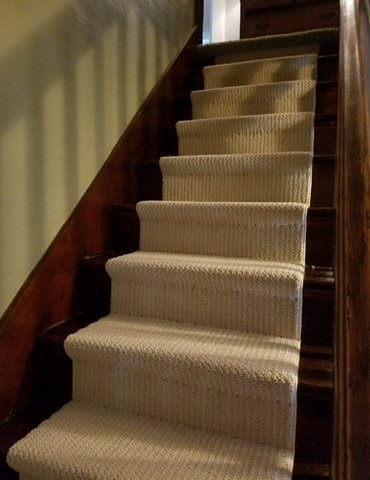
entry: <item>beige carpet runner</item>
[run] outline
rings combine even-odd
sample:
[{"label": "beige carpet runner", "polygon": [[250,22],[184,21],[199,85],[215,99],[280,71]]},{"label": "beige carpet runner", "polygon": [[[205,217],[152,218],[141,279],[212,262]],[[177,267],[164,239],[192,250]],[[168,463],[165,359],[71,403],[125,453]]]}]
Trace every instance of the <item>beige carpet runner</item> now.
[{"label": "beige carpet runner", "polygon": [[255,60],[217,65],[204,68],[204,83],[205,89],[224,87],[230,87],[240,85],[262,84],[276,82],[284,82],[294,80],[304,80],[311,79],[316,80],[317,64],[317,54],[311,54],[309,55],[304,55],[283,57]]},{"label": "beige carpet runner", "polygon": [[312,178],[312,153],[297,152],[286,153],[256,154],[198,155],[175,157],[164,157],[160,160],[160,164],[163,177],[163,199],[175,201],[232,202],[290,202],[308,204],[310,199]]},{"label": "beige carpet runner", "polygon": [[316,82],[313,80],[303,80],[299,81],[295,81],[271,83],[211,89],[192,92],[191,96],[192,108],[192,115],[193,119],[262,114],[313,111],[315,106],[315,94]]},{"label": "beige carpet runner", "polygon": [[8,456],[8,463],[20,473],[21,480],[289,480],[292,475],[294,452],[306,228],[306,217],[311,188],[317,55],[306,52],[302,55],[280,56],[211,66],[204,69],[205,91],[192,93],[193,120],[178,122],[179,157],[162,158],[160,162],[163,178],[163,201],[142,201],[137,207],[141,225],[140,251],[112,259],[106,267],[112,281],[111,314],[68,338],[65,344],[66,351],[73,361],[73,400],[12,448]]}]

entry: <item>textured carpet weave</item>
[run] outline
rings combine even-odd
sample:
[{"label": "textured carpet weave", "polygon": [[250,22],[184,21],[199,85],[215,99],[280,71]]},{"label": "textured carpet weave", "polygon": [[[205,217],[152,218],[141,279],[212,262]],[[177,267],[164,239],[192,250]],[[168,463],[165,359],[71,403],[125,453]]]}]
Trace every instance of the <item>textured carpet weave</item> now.
[{"label": "textured carpet weave", "polygon": [[[141,201],[137,206],[140,223],[140,250],[108,261],[106,268],[112,282],[110,315],[66,338],[65,348],[73,363],[73,400],[12,448],[8,455],[8,463],[19,472],[21,480],[287,480],[292,477],[295,438],[305,252],[306,218],[311,192],[317,54],[294,54],[208,67],[204,69],[206,91],[192,93],[193,120],[178,122],[179,157],[162,158],[160,162],[163,178],[163,201]],[[278,44],[288,52],[288,37],[284,36]],[[307,46],[313,37],[303,33]]]},{"label": "textured carpet weave", "polygon": [[137,205],[141,228],[140,233],[140,250],[179,253],[227,256],[304,264],[305,250],[306,218],[307,206],[300,204],[291,203],[263,202],[193,202],[154,201],[142,202]]},{"label": "textured carpet weave", "polygon": [[205,89],[243,85],[260,84],[276,82],[282,82],[294,80],[316,79],[317,63],[317,54],[306,55],[292,56],[254,60],[242,62],[223,64],[205,67],[203,70]]},{"label": "textured carpet weave", "polygon": [[338,28],[325,28],[275,35],[262,36],[251,38],[246,38],[235,41],[229,41],[218,43],[205,44],[198,47],[198,52],[201,58],[214,58],[222,55],[239,54],[256,54],[263,51],[263,57],[266,58],[266,52],[271,52],[270,57],[275,57],[274,52],[286,48],[290,50],[292,49],[306,47],[307,45],[328,44],[337,44],[339,35]]},{"label": "textured carpet weave", "polygon": [[160,318],[252,332],[296,339],[300,339],[303,276],[304,270],[300,265],[285,264],[229,258],[143,252],[137,252],[110,260],[106,267],[112,279],[111,312],[143,317]]},{"label": "textured carpet weave", "polygon": [[176,126],[179,143],[179,155],[186,155],[241,153],[305,152],[313,152],[314,113],[286,113],[243,116],[222,118],[191,120],[178,122]]},{"label": "textured carpet weave", "polygon": [[[249,477],[255,480],[289,480],[293,462],[292,450],[276,449],[267,445],[255,444],[208,432],[195,430],[181,426],[176,426],[142,417],[131,416],[117,411],[78,402],[71,402],[35,431],[13,448],[8,458],[10,463],[22,471],[28,471],[33,480],[83,480],[87,479],[100,480],[174,480],[204,479],[215,480],[244,480]],[[24,456],[24,448],[27,448],[28,454]],[[30,457],[34,461],[29,465]]]},{"label": "textured carpet weave", "polygon": [[269,58],[273,58],[302,55],[307,54],[318,54],[320,46],[318,43],[313,42],[312,44],[303,45],[299,45],[291,47],[284,47],[271,49],[257,50],[246,50],[238,52],[224,53],[218,53],[215,57],[215,64],[222,64],[240,62],[260,59]]},{"label": "textured carpet weave", "polygon": [[315,111],[315,96],[316,82],[312,80],[302,80],[300,81],[280,82],[272,84],[249,85],[245,86],[219,88],[192,92],[191,98],[192,104],[192,115],[193,119],[231,116],[252,115],[270,113],[303,112]]},{"label": "textured carpet weave", "polygon": [[[167,321],[116,315],[96,323],[69,338],[65,347],[74,362],[74,398],[79,401],[132,412],[172,422],[243,438],[260,443],[267,443],[280,448],[293,448],[295,421],[295,394],[299,353],[299,341],[263,335],[244,334],[237,331]],[[276,400],[271,406],[271,395]],[[261,415],[266,419],[260,423]],[[273,423],[277,428],[270,430]]]},{"label": "textured carpet weave", "polygon": [[162,157],[160,163],[163,179],[163,199],[178,201],[199,201],[208,202],[212,201],[237,202],[290,202],[306,204],[310,203],[312,177],[312,155],[308,153],[275,153],[273,154],[254,154],[214,155],[171,157]]}]

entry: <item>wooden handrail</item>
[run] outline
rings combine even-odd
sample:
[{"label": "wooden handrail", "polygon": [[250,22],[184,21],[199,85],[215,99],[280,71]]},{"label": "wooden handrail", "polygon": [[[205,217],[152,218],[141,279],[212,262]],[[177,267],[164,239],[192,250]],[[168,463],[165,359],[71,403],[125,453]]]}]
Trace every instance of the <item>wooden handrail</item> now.
[{"label": "wooden handrail", "polygon": [[340,92],[338,126],[338,150],[337,197],[338,219],[337,268],[336,380],[337,378],[335,451],[333,479],[338,480],[362,480],[369,479],[370,471],[370,32],[369,21],[370,9],[367,0],[341,0],[340,47]]}]

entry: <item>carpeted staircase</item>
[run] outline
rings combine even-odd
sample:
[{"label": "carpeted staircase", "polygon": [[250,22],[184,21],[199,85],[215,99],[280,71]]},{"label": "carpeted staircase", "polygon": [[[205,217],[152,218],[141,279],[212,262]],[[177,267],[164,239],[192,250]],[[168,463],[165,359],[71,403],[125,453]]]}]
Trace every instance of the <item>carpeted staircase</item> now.
[{"label": "carpeted staircase", "polygon": [[8,463],[20,473],[21,480],[104,480],[225,479],[281,480],[291,478],[293,468],[305,250],[306,220],[311,191],[317,50],[315,46],[305,48],[306,53],[297,55],[294,47],[287,53],[285,45],[282,57],[278,49],[268,58],[245,60],[206,67],[204,71],[205,91],[192,92],[193,120],[178,122],[179,157],[162,157],[163,201],[143,201],[136,206],[141,225],[140,251],[112,259],[105,266],[112,280],[111,314],[68,337],[64,348],[73,361],[73,400],[12,448],[8,455]]}]

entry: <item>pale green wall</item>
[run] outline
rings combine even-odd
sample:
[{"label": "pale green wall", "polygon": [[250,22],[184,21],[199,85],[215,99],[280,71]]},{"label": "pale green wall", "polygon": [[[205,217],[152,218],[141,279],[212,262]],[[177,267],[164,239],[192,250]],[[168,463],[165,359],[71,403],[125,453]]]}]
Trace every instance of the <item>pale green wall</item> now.
[{"label": "pale green wall", "polygon": [[192,27],[194,15],[194,0],[1,0],[0,28],[0,316],[34,267],[89,185],[124,129]]}]

